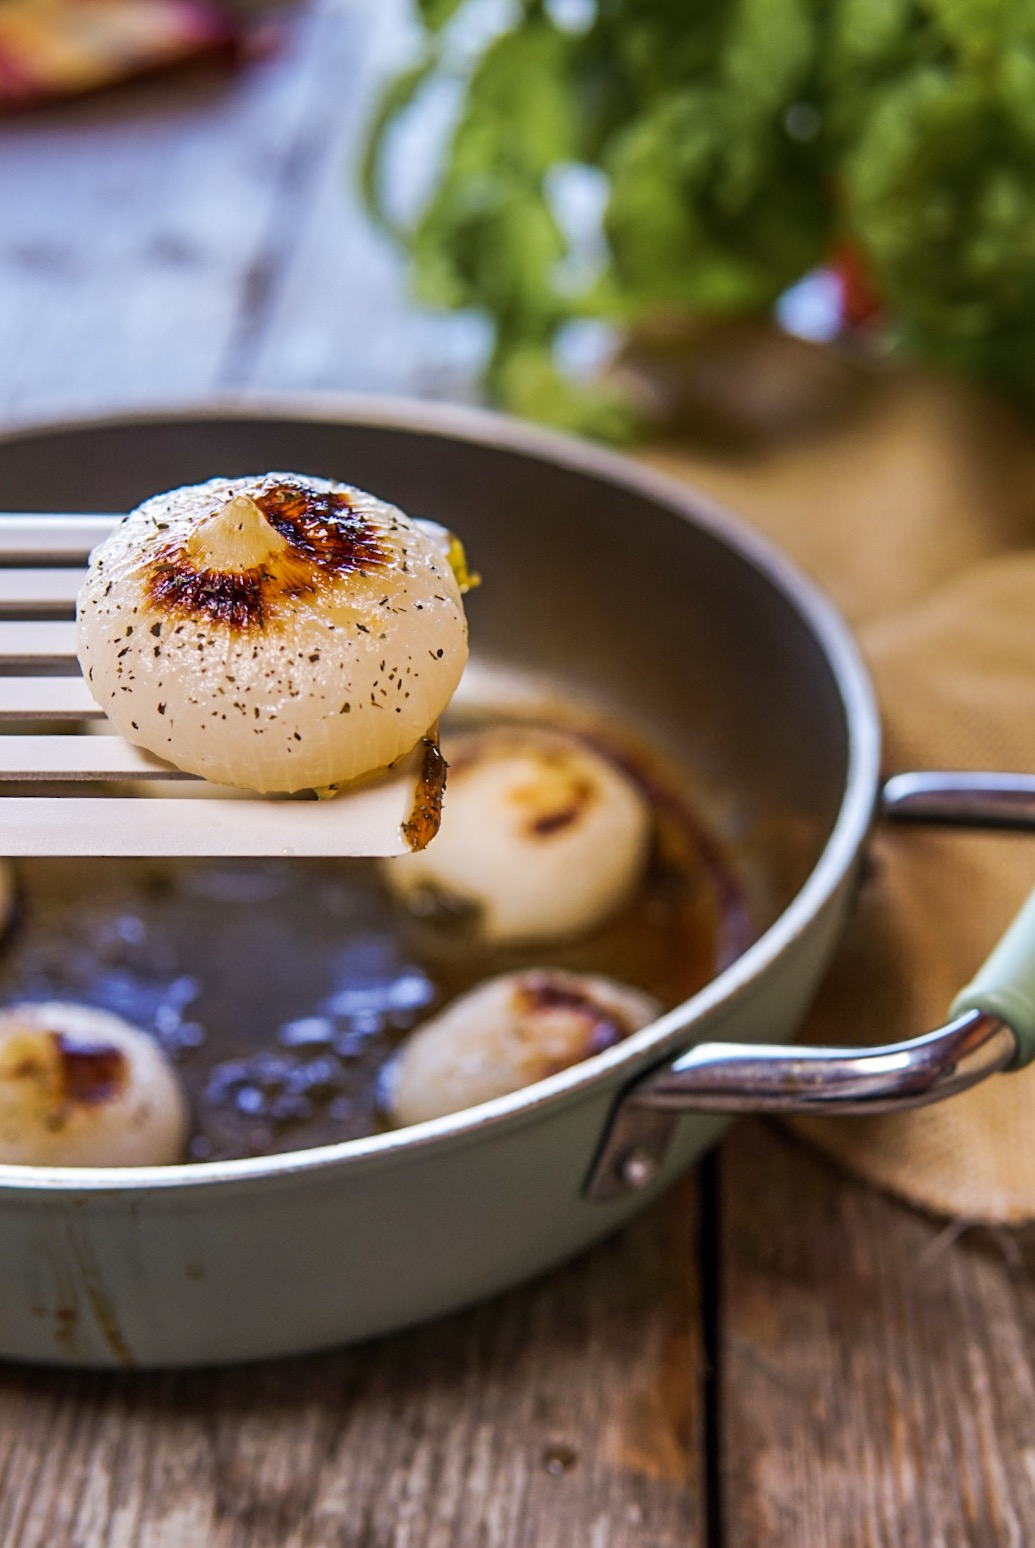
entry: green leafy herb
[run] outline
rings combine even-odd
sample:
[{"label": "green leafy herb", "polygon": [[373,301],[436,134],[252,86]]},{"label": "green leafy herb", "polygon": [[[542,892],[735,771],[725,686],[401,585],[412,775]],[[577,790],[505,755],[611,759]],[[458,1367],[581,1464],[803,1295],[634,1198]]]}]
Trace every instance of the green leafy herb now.
[{"label": "green leafy herb", "polygon": [[[460,114],[426,203],[399,236],[411,253],[418,293],[437,307],[478,309],[494,324],[489,384],[509,408],[612,439],[628,435],[636,423],[629,406],[561,370],[555,344],[573,318],[598,318],[625,327],[671,312],[703,317],[765,314],[787,285],[846,250],[868,276],[899,341],[910,350],[996,382],[1035,407],[1035,0],[584,0],[578,8],[532,0],[511,7],[505,25],[474,60],[467,58],[465,21],[477,0],[419,0],[428,49],[420,62],[388,85],[370,131],[363,183],[370,207],[385,220],[386,154],[395,123],[419,106],[424,86],[446,75],[460,78]],[[557,173],[575,165],[607,179],[599,271],[571,285],[571,237],[556,199]]]}]

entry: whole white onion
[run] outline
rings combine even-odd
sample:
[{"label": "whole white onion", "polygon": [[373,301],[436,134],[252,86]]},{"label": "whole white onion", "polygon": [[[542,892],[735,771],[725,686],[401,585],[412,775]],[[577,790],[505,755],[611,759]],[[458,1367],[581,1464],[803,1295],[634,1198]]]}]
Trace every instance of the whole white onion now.
[{"label": "whole white onion", "polygon": [[176,1075],[153,1037],[113,1015],[75,1003],[20,1004],[0,1010],[0,1162],[11,1164],[88,1167],[166,1165],[182,1159],[188,1122],[186,1102]]},{"label": "whole white onion", "polygon": [[392,890],[418,907],[424,892],[475,905],[479,933],[496,944],[569,938],[591,931],[621,907],[643,875],[651,841],[652,815],[646,796],[620,768],[576,736],[536,726],[503,726],[452,738],[445,747],[449,761],[448,817],[428,849],[383,862],[383,874]]},{"label": "whole white onion", "polygon": [[395,1123],[406,1125],[437,1117],[516,1091],[608,1048],[656,1018],[662,1007],[648,994],[606,978],[547,969],[536,969],[494,977],[456,1000],[416,1030],[387,1069],[382,1082],[386,1104]]},{"label": "whole white onion", "polygon": [[152,498],[134,511],[94,553],[79,601],[77,638],[80,663],[89,688],[122,736],[182,768],[215,782],[270,793],[334,786],[386,767],[413,747],[438,717],[457,685],[467,657],[466,620],[445,534],[354,488],[289,472],[192,485]]}]

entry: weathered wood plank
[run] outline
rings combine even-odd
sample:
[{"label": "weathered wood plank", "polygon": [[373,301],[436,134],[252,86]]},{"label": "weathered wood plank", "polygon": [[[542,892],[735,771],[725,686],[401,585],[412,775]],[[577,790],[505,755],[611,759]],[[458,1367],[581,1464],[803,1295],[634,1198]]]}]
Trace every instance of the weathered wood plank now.
[{"label": "weathered wood plank", "polygon": [[[365,131],[381,81],[413,57],[412,6],[401,0],[366,8],[363,26],[347,29],[332,5],[325,32],[325,50],[337,63],[325,73],[343,84],[338,90],[325,90],[322,108],[314,101],[308,137],[297,145],[297,163],[306,172],[286,195],[256,271],[261,282],[246,299],[237,335],[224,363],[223,383],[264,388],[354,390],[465,399],[478,396],[478,376],[489,344],[488,330],[476,317],[435,313],[414,304],[401,254],[367,220],[358,201],[356,173]],[[414,125],[394,163],[409,189],[420,190],[434,161],[439,110]]]},{"label": "weathered wood plank", "polygon": [[631,1228],[555,1275],[483,1307],[393,1339],[317,1357],[218,1372],[143,1375],[67,1374],[8,1367],[0,1375],[0,1545],[16,1548],[162,1548],[203,1543],[213,1548],[490,1548],[692,1548],[701,1543],[701,1360],[697,1300],[695,1190],[692,1181],[677,1189]]},{"label": "weathered wood plank", "polygon": [[777,1129],[749,1123],[736,1129],[722,1150],[722,1280],[724,1296],[719,1360],[724,1548],[972,1548],[976,1545],[1023,1545],[1035,1541],[1035,1292],[1029,1250],[1022,1238],[941,1226],[854,1182]]},{"label": "weathered wood plank", "polygon": [[14,216],[0,226],[0,419],[18,421],[186,399],[240,387],[413,391],[466,387],[481,346],[468,321],[420,314],[408,298],[400,261],[366,223],[358,204],[353,175],[365,118],[380,78],[407,58],[412,24],[407,0],[388,0],[374,8],[352,0],[312,0],[293,13],[281,49],[232,76],[186,73],[43,111],[6,123],[0,169],[0,207]]}]

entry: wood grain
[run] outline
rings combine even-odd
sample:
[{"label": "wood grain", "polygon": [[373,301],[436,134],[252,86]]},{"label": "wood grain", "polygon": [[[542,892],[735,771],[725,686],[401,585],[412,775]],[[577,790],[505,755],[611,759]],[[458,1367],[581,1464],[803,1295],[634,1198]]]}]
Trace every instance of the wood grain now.
[{"label": "wood grain", "polygon": [[[234,76],[187,72],[40,111],[0,126],[0,418],[12,422],[176,401],[247,387],[469,393],[483,341],[469,320],[421,314],[409,299],[400,261],[387,242],[371,230],[359,209],[354,170],[367,113],[381,79],[410,56],[412,24],[407,0],[312,0],[293,13],[280,49]],[[409,158],[426,159],[431,150],[419,139]]]},{"label": "wood grain", "polygon": [[[488,329],[470,314],[445,314],[423,309],[413,299],[402,258],[391,242],[372,227],[361,208],[357,188],[357,168],[367,123],[381,82],[413,54],[411,8],[402,0],[369,5],[328,5],[322,0],[315,14],[322,19],[312,67],[320,75],[311,92],[307,131],[296,140],[281,201],[256,261],[237,329],[222,365],[220,385],[275,390],[347,390],[471,400],[479,395],[478,376],[489,345]],[[392,167],[414,192],[424,186],[435,153],[437,112],[399,139]]]},{"label": "wood grain", "polygon": [[722,1151],[721,1477],[726,1548],[813,1548],[955,1548],[1035,1542],[1035,1288],[1025,1239],[934,1223],[852,1180],[776,1129],[750,1123],[735,1130]]},{"label": "wood grain", "polygon": [[697,1299],[695,1187],[686,1182],[629,1229],[560,1272],[488,1305],[396,1338],[311,1358],[215,1372],[144,1375],[71,1374],[7,1367],[0,1374],[0,1543],[6,1548],[177,1548],[202,1543],[212,1548],[571,1548],[693,1548],[702,1542],[702,1370]]}]

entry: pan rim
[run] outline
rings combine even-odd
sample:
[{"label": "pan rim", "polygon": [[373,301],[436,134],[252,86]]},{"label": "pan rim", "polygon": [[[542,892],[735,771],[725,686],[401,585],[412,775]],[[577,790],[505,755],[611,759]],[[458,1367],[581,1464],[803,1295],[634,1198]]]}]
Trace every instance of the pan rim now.
[{"label": "pan rim", "polygon": [[768,970],[792,947],[844,881],[860,853],[873,821],[879,780],[880,730],[874,688],[851,630],[835,605],[788,555],[719,502],[676,479],[594,445],[486,409],[371,394],[261,392],[226,394],[80,416],[16,423],[0,433],[0,447],[41,436],[205,420],[212,422],[266,419],[412,432],[489,446],[614,483],[701,528],[729,548],[785,598],[820,648],[840,699],[847,727],[846,775],[839,809],[817,862],[789,904],[750,947],[693,996],[617,1046],[524,1089],[457,1113],[387,1133],[263,1157],[134,1168],[61,1168],[0,1164],[0,1197],[42,1193],[94,1198],[250,1184],[260,1179],[286,1181],[315,1172],[366,1169],[400,1162],[429,1146],[463,1145],[475,1141],[487,1129],[536,1121],[542,1113],[672,1056],[690,1041],[693,1028],[711,1013],[750,997]]}]

